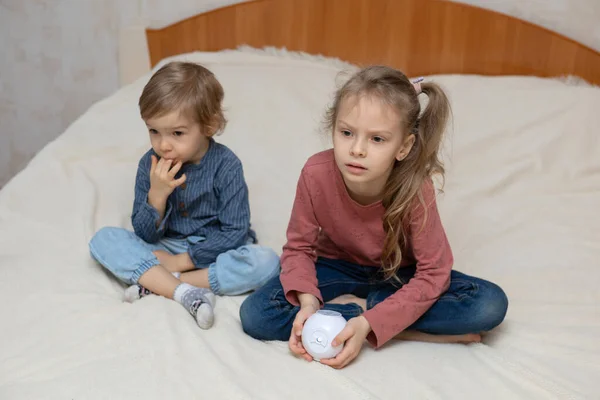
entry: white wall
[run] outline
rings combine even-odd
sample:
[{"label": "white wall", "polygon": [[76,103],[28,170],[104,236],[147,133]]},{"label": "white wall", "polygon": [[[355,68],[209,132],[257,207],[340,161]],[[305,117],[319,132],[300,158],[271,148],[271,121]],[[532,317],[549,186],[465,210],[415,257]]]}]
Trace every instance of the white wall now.
[{"label": "white wall", "polygon": [[21,169],[43,146],[56,137],[94,102],[108,95],[118,88],[118,72],[116,65],[118,27],[138,14],[138,1],[98,0],[0,0],[0,123],[0,186]]},{"label": "white wall", "polygon": [[[93,103],[115,91],[119,86],[119,55],[118,48],[119,28],[141,20],[153,27],[160,27],[191,15],[223,5],[241,2],[237,0],[179,0],[175,2],[168,0],[0,0],[0,127],[0,187],[15,174],[46,144],[55,138]],[[600,50],[600,0],[457,0],[502,12],[538,23]]]}]

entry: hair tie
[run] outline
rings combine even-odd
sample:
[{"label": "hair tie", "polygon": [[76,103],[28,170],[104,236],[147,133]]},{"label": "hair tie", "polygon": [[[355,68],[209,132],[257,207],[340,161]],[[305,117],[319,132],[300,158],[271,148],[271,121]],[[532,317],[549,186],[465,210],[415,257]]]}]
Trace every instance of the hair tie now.
[{"label": "hair tie", "polygon": [[422,93],[421,82],[425,80],[424,79],[423,77],[420,77],[412,81],[412,84],[415,90],[417,95],[421,94]]}]

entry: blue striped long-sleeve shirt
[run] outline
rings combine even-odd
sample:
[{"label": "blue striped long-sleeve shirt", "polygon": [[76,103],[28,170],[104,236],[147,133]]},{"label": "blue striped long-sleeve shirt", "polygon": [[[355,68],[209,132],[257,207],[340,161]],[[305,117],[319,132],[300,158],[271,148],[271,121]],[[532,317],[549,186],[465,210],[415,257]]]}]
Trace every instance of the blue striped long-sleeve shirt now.
[{"label": "blue striped long-sleeve shirt", "polygon": [[206,239],[194,243],[188,250],[190,257],[196,266],[206,266],[215,261],[219,254],[246,244],[250,240],[256,242],[256,236],[250,225],[250,213],[248,189],[244,178],[242,164],[238,157],[227,147],[211,139],[208,150],[199,164],[184,164],[176,178],[185,173],[187,178],[185,183],[176,188],[168,198],[164,217],[160,224],[158,211],[148,204],[147,198],[150,187],[150,179],[151,155],[157,155],[151,148],[139,161],[135,187],[135,196],[132,217],[132,225],[137,236],[149,243],[155,243],[163,237],[182,239],[192,236],[202,237]]}]

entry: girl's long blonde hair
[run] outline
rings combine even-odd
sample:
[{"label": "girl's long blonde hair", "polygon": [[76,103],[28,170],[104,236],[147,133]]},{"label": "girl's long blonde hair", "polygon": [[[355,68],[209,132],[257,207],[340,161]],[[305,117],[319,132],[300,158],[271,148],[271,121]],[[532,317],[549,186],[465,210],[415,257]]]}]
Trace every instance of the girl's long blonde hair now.
[{"label": "girl's long blonde hair", "polygon": [[401,130],[406,135],[415,134],[415,141],[408,155],[401,161],[396,161],[384,189],[382,203],[386,210],[383,219],[383,228],[386,234],[382,252],[383,271],[385,279],[395,278],[402,259],[402,252],[409,243],[404,230],[409,223],[410,214],[417,198],[425,208],[421,189],[426,181],[436,174],[444,176],[444,167],[438,156],[444,132],[451,112],[448,99],[441,87],[434,83],[425,81],[420,84],[421,92],[428,97],[428,103],[422,113],[416,89],[412,82],[401,71],[385,66],[371,66],[357,71],[337,92],[332,105],[326,113],[326,126],[332,133],[335,126],[341,102],[350,97],[367,95],[374,96],[393,107],[399,114],[403,125]]}]

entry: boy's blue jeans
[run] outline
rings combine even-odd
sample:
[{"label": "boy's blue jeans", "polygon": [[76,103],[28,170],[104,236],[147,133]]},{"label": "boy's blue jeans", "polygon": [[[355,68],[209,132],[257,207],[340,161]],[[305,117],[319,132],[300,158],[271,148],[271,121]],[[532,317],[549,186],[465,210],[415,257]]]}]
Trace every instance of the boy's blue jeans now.
[{"label": "boy's blue jeans", "polygon": [[[452,270],[450,287],[425,314],[407,329],[433,334],[455,335],[488,331],[500,324],[506,315],[508,304],[507,297],[501,288],[490,282],[463,274]],[[394,293],[411,279],[415,272],[415,267],[401,268],[397,275],[402,283],[383,281],[377,274],[379,269],[357,265],[348,262],[323,258],[318,258],[316,266],[318,285],[325,302],[344,294],[353,294],[367,300],[367,309],[370,309]],[[244,332],[259,340],[276,340],[287,341],[290,336],[292,325],[299,308],[286,301],[280,279],[276,276],[244,301],[240,309],[240,316]],[[323,308],[340,312],[348,320],[361,314],[363,309],[356,304],[325,304]]]},{"label": "boy's blue jeans", "polygon": [[[164,238],[154,244],[147,243],[138,237],[134,232],[118,227],[106,227],[99,230],[90,241],[89,246],[92,256],[102,265],[120,280],[128,284],[135,284],[143,273],[160,263],[152,251],[161,250],[166,251],[172,254],[179,254],[187,251],[190,245],[204,239],[200,237],[189,237],[185,239],[178,239]],[[269,248],[257,245],[245,245],[220,254],[214,262],[207,266],[210,286],[214,293],[220,295],[236,295],[252,291],[263,285],[273,277],[277,277],[279,273],[279,258],[275,252]]]}]

